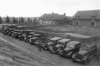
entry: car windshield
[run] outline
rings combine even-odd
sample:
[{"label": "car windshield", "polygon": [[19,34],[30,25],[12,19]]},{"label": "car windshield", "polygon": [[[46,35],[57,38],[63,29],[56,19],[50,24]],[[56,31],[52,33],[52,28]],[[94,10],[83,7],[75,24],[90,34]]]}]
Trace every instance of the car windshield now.
[{"label": "car windshield", "polygon": [[82,50],[89,50],[89,47],[88,46],[84,46],[84,47],[79,48]]},{"label": "car windshield", "polygon": [[70,45],[66,46],[67,47],[63,50],[67,50],[75,48],[74,47],[74,45]]},{"label": "car windshield", "polygon": [[79,53],[77,53],[83,55],[87,53],[88,51],[80,49]]},{"label": "car windshield", "polygon": [[74,48],[74,45],[69,45],[66,47],[70,48]]},{"label": "car windshield", "polygon": [[57,44],[56,47],[60,47],[64,45],[61,44]]},{"label": "car windshield", "polygon": [[37,39],[37,37],[33,37],[30,39]]},{"label": "car windshield", "polygon": [[56,47],[60,47],[64,45],[64,44],[59,42],[56,46]]},{"label": "car windshield", "polygon": [[34,32],[30,32],[29,34],[34,34]]},{"label": "car windshield", "polygon": [[26,36],[26,34],[22,34],[22,36]]}]

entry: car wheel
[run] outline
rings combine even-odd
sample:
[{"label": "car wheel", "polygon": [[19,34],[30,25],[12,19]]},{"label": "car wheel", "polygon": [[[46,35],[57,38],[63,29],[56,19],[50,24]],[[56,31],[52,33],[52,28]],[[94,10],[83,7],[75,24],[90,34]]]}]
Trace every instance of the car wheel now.
[{"label": "car wheel", "polygon": [[89,61],[88,58],[85,60],[81,62],[86,65]]},{"label": "car wheel", "polygon": [[76,62],[74,58],[71,59],[73,60],[71,61]]}]

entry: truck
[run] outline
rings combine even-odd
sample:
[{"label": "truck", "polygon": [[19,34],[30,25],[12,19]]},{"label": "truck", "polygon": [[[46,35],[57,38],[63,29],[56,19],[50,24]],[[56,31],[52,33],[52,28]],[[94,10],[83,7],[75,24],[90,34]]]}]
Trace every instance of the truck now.
[{"label": "truck", "polygon": [[59,51],[59,55],[63,57],[70,58],[72,57],[72,55],[78,52],[80,48],[81,44],[79,41],[71,41],[69,42],[68,42],[65,48]]},{"label": "truck", "polygon": [[53,37],[47,40],[49,41],[42,45],[42,46],[44,50],[49,50],[50,52],[51,47],[55,46],[57,43],[57,41],[61,39],[61,37]]},{"label": "truck", "polygon": [[95,56],[96,52],[96,45],[94,44],[85,44],[87,45],[83,45],[80,49],[79,52],[78,52],[74,54],[73,53],[72,59],[73,61],[80,62],[84,64],[88,64],[86,63],[90,62],[91,59]]},{"label": "truck", "polygon": [[55,53],[58,54],[60,50],[62,50],[67,44],[70,40],[71,39],[69,39],[63,38],[65,39],[61,39],[57,41],[57,44],[51,47],[50,46],[50,51],[51,53]]}]

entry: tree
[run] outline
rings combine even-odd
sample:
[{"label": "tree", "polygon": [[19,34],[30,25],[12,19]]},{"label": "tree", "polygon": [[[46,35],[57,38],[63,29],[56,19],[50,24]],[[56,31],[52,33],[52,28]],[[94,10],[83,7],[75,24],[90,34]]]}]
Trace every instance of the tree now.
[{"label": "tree", "polygon": [[5,20],[5,23],[10,23],[11,22],[9,16],[7,16]]},{"label": "tree", "polygon": [[32,22],[32,19],[31,18],[27,18],[27,22],[30,23]]},{"label": "tree", "polygon": [[3,23],[2,17],[0,15],[0,24]]},{"label": "tree", "polygon": [[38,23],[37,18],[34,18],[33,22],[36,26]]},{"label": "tree", "polygon": [[13,17],[12,20],[13,23],[18,23],[18,22],[17,18]]},{"label": "tree", "polygon": [[26,20],[22,17],[20,18],[19,19],[19,23],[24,23],[25,21]]}]

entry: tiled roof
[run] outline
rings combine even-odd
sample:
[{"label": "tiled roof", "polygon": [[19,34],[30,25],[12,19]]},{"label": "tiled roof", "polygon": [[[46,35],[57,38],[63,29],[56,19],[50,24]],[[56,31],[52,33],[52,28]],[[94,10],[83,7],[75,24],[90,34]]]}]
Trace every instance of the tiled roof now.
[{"label": "tiled roof", "polygon": [[79,11],[74,15],[73,19],[76,19],[74,18],[79,17],[79,19],[90,19],[94,16],[96,19],[100,19],[100,10],[88,10],[86,11]]}]

